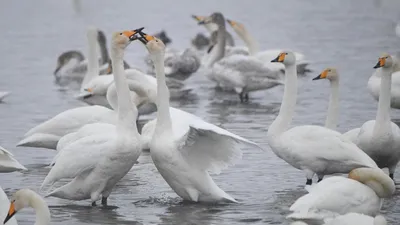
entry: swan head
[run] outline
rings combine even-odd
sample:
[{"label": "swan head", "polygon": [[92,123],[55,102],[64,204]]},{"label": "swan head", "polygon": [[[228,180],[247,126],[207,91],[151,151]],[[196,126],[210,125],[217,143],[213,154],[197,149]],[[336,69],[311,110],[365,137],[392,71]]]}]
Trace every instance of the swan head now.
[{"label": "swan head", "polygon": [[358,169],[354,169],[349,173],[348,178],[358,181],[364,184],[374,190],[377,195],[381,198],[388,198],[392,196],[395,191],[395,185],[392,179],[384,173],[381,169],[373,168],[356,168]]},{"label": "swan head", "polygon": [[134,30],[130,30],[118,32],[113,33],[112,38],[112,45],[121,49],[125,49],[131,42],[137,39],[137,35],[140,31],[144,29],[144,27]]},{"label": "swan head", "polygon": [[392,58],[389,54],[385,53],[384,54],[383,53],[379,59],[378,58],[378,63],[374,66],[375,70],[377,68],[390,68],[392,67],[394,63]]},{"label": "swan head", "polygon": [[21,189],[16,192],[12,198],[11,201],[8,213],[4,221],[4,224],[9,220],[20,210],[26,207],[34,207],[35,202],[38,198],[36,193],[29,189]]},{"label": "swan head", "polygon": [[191,15],[193,16],[190,16],[198,22],[201,22],[207,17],[205,16]]},{"label": "swan head", "polygon": [[329,67],[325,69],[322,73],[317,76],[318,77],[313,78],[313,80],[326,79],[331,80],[329,81],[333,81],[338,80],[339,77],[336,69],[334,68],[329,68]]},{"label": "swan head", "polygon": [[214,12],[211,16],[206,17],[197,24],[205,24],[214,23],[220,25],[225,25],[225,19],[222,13],[218,12]]},{"label": "swan head", "polygon": [[296,58],[294,53],[290,51],[286,51],[282,52],[274,59],[270,62],[279,62],[284,64],[285,65],[294,65],[296,62]]},{"label": "swan head", "polygon": [[165,44],[159,39],[153,36],[147,34],[143,32],[140,32],[141,38],[138,39],[146,46],[146,47],[151,55],[156,54],[154,55],[164,54],[165,52]]},{"label": "swan head", "polygon": [[[94,79],[90,81],[83,87],[83,89],[86,93],[87,94],[83,96],[83,99],[85,99],[89,98],[94,95],[105,95],[107,92],[109,85],[109,83],[107,83],[100,79]],[[109,75],[104,75],[107,76],[111,76]]]},{"label": "swan head", "polygon": [[66,65],[73,59],[77,60],[77,62],[80,62],[84,60],[85,58],[81,52],[71,50],[73,51],[68,51],[61,54],[57,59],[57,63],[55,71],[52,73],[55,75],[59,72],[61,68],[62,68]]}]

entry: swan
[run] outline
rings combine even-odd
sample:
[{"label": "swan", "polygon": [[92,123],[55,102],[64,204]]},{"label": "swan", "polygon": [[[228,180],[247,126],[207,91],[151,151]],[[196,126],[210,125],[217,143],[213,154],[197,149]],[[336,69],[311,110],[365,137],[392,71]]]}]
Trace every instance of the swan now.
[{"label": "swan", "polygon": [[[10,207],[10,203],[6,194],[0,186],[0,221],[4,221],[8,214],[9,209]],[[7,221],[6,225],[16,225],[18,224],[15,218],[13,217]]]},{"label": "swan", "polygon": [[16,192],[13,196],[10,204],[9,205],[8,212],[5,219],[3,223],[7,225],[17,224],[14,215],[19,211],[26,207],[30,207],[34,209],[36,216],[36,220],[35,225],[50,225],[51,215],[47,203],[38,194],[33,191],[29,189],[21,189]]},{"label": "swan", "polygon": [[396,167],[400,159],[400,129],[395,123],[391,122],[390,115],[391,87],[393,64],[393,60],[391,56],[385,53],[379,59],[378,64],[373,68],[380,68],[381,78],[380,96],[378,106],[377,114],[375,120],[370,120],[364,123],[360,128],[356,128],[343,134],[343,136],[351,140],[374,160],[380,168],[389,168],[389,175],[393,180]]},{"label": "swan", "polygon": [[224,17],[221,13],[216,12],[201,22],[204,23],[210,23],[212,22],[218,24],[218,40],[216,46],[212,49],[208,63],[205,65],[211,69],[205,74],[209,79],[217,83],[217,85],[226,89],[233,89],[238,94],[241,101],[247,101],[249,97],[248,94],[249,92],[267,89],[274,87],[278,85],[282,85],[281,77],[284,74],[279,70],[273,70],[265,65],[260,61],[251,56],[248,56],[236,54],[224,58],[225,38],[225,21]]},{"label": "swan", "polygon": [[[254,56],[258,59],[264,63],[270,64],[270,61],[276,57],[282,50],[278,49],[272,50],[268,50],[260,52],[259,49],[258,44],[254,38],[252,37],[243,24],[239,23],[239,22],[227,19],[228,24],[229,24],[241,39],[245,42],[248,52],[249,55]],[[297,73],[303,75],[307,72],[310,72],[310,70],[306,68],[308,64],[308,62],[304,61],[304,55],[300,53],[295,52],[297,63]],[[281,68],[282,69],[284,69],[283,64]]]},{"label": "swan", "polygon": [[292,166],[305,172],[307,180],[306,185],[312,184],[312,176],[316,173],[320,179],[324,175],[338,173],[347,173],[356,168],[361,167],[369,167],[376,168],[377,166],[373,160],[355,145],[344,137],[338,132],[321,126],[309,125],[298,126],[291,128],[290,127],[295,109],[297,98],[297,82],[296,61],[295,56],[291,51],[281,52],[272,62],[279,62],[284,64],[286,69],[284,94],[279,114],[270,126],[267,133],[267,141],[273,151],[277,156],[285,161]]},{"label": "swan", "polygon": [[0,101],[1,103],[4,99],[6,97],[11,93],[9,92],[0,92]]},{"label": "swan", "polygon": [[[210,38],[209,41],[211,45],[215,45],[217,42],[217,36],[218,24],[212,23],[200,23],[203,21],[208,17],[204,16],[192,15],[192,18],[196,20],[197,21],[199,25],[203,25],[209,33],[210,34]],[[226,45],[229,46],[235,46],[234,40],[232,36],[229,32],[225,30],[226,36],[225,34]],[[194,40],[195,42],[197,41],[195,40]]]},{"label": "swan", "polygon": [[350,212],[366,214],[370,216],[374,216],[378,214],[383,202],[383,198],[390,198],[395,191],[395,184],[380,168],[358,168],[353,170],[349,173],[348,178],[340,176],[335,176],[327,178],[320,182],[308,188],[309,193],[296,200],[289,209],[292,213],[287,218],[298,220],[323,219],[345,214]]},{"label": "swan", "polygon": [[[179,196],[185,200],[196,202],[212,202],[221,201],[236,202],[236,200],[226,193],[215,184],[208,172],[208,171],[218,173],[227,166],[233,164],[233,161],[240,158],[242,154],[240,148],[236,145],[238,142],[247,143],[257,146],[256,144],[239,137],[234,138],[226,134],[227,132],[222,129],[215,129],[203,123],[192,121],[192,124],[186,122],[184,118],[172,121],[169,104],[169,92],[165,82],[165,76],[163,67],[165,46],[161,41],[154,37],[141,32],[141,36],[140,40],[144,43],[153,60],[156,69],[157,89],[157,120],[153,136],[149,144],[151,157],[156,167],[164,179],[175,192]],[[180,130],[174,130],[175,125],[171,123],[180,123]]]},{"label": "swan", "polygon": [[129,95],[129,90],[124,72],[123,63],[124,50],[136,37],[137,30],[114,33],[112,39],[111,56],[114,70],[113,74],[118,96],[118,121],[116,125],[116,129],[106,133],[94,134],[78,140],[67,146],[68,149],[64,149],[58,157],[55,164],[51,169],[42,184],[41,189],[49,184],[53,184],[59,180],[65,178],[75,178],[67,184],[48,193],[47,196],[52,196],[65,199],[78,200],[90,199],[92,203],[92,207],[96,205],[96,201],[101,198],[101,203],[107,206],[107,199],[116,183],[129,172],[141,153],[141,145],[140,138],[135,121],[137,116],[137,110],[130,100]]},{"label": "swan", "polygon": [[338,216],[334,218],[329,218],[324,220],[324,225],[352,225],[356,224],[369,225],[387,225],[387,223],[386,219],[382,215],[378,215],[374,217],[372,217],[367,215],[356,213],[349,213],[347,214]]},{"label": "swan", "polygon": [[328,110],[328,114],[325,123],[325,127],[332,130],[336,130],[337,126],[338,117],[339,103],[339,76],[336,69],[334,68],[326,68],[321,74],[314,78],[312,80],[328,79],[330,82],[331,91],[329,101]]},{"label": "swan", "polygon": [[[391,85],[391,97],[390,104],[392,108],[400,109],[400,92],[398,91],[400,87],[400,53],[396,53],[398,54],[392,56],[393,64],[394,62],[393,69]],[[368,82],[368,90],[375,100],[377,101],[379,100],[381,83],[382,74],[382,70],[376,70],[369,79]]]},{"label": "swan", "polygon": [[[88,69],[88,62],[80,51],[73,50],[67,51],[61,54],[57,59],[57,65],[55,71],[54,69],[54,73],[56,80],[65,79],[71,79],[81,81],[84,77]],[[108,65],[109,58],[106,43],[106,38],[104,34],[101,30],[97,30],[97,42],[100,48],[101,56],[98,62],[101,66],[100,70],[104,72]],[[91,26],[88,30],[88,33],[90,29],[94,29]]]},{"label": "swan", "polygon": [[[44,122],[31,129],[25,134],[23,139],[16,145],[18,146],[44,148],[56,150],[57,149],[57,145],[61,138],[66,135],[77,131],[86,124],[98,123],[98,122],[116,125],[117,121],[117,115],[116,111],[118,107],[117,93],[115,83],[111,83],[107,91],[106,97],[112,109],[101,106],[93,105],[95,106],[85,106],[67,110]],[[139,72],[135,74],[132,71],[128,84],[131,89],[131,81],[143,79],[149,82],[156,82],[154,77],[149,76]],[[147,103],[148,100],[131,91],[130,93],[132,101],[137,107]],[[98,93],[98,87],[92,87],[88,89],[89,93]]]},{"label": "swan", "polygon": [[26,171],[27,169],[15,159],[13,154],[4,148],[0,146],[0,173],[5,173],[17,171]]}]

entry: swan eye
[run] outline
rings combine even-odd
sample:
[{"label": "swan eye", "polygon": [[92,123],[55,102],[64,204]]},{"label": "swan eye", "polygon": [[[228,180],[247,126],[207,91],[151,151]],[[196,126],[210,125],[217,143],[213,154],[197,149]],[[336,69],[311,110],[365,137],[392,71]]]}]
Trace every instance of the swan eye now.
[{"label": "swan eye", "polygon": [[328,72],[331,72],[331,69],[329,69]]},{"label": "swan eye", "polygon": [[123,33],[120,33],[120,35],[123,35]]},{"label": "swan eye", "polygon": [[285,55],[288,55],[288,53],[285,53]]}]

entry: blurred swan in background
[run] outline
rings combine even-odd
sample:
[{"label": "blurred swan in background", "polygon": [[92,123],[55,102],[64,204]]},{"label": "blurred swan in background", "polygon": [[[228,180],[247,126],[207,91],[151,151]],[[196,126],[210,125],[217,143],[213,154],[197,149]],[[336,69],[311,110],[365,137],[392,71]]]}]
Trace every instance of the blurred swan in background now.
[{"label": "blurred swan in background", "polygon": [[349,141],[338,132],[321,126],[311,125],[303,125],[290,128],[295,110],[297,99],[297,83],[296,60],[295,55],[290,51],[280,53],[272,62],[279,62],[284,64],[286,69],[284,92],[281,107],[278,115],[269,127],[267,134],[267,140],[272,150],[277,156],[296,168],[305,172],[307,180],[305,185],[311,185],[314,174],[318,176],[320,181],[324,175],[339,173],[347,173],[356,168],[363,167],[377,168],[376,163],[366,154],[354,144]]},{"label": "blurred swan in background", "polygon": [[135,39],[136,30],[113,33],[111,54],[114,71],[113,73],[118,99],[118,104],[116,129],[112,129],[104,133],[95,132],[73,142],[60,151],[55,164],[47,175],[42,184],[41,189],[58,181],[65,178],[74,178],[70,182],[48,193],[47,196],[52,196],[64,199],[77,200],[91,199],[92,206],[96,206],[96,201],[101,198],[102,205],[107,205],[107,200],[112,190],[118,181],[127,174],[137,160],[141,152],[141,148],[140,136],[137,129],[136,120],[138,113],[137,109],[130,99],[130,93],[124,72],[123,63],[123,57],[125,48]]},{"label": "blurred swan in background", "polygon": [[0,92],[0,101],[1,103],[4,99],[5,98],[11,93],[9,92]]},{"label": "blurred swan in background", "polygon": [[343,136],[349,139],[370,156],[377,164],[381,168],[389,168],[389,175],[393,180],[396,167],[400,160],[400,129],[395,123],[391,122],[390,109],[391,104],[392,82],[392,74],[394,63],[394,61],[391,56],[387,54],[383,54],[374,68],[380,71],[381,78],[380,79],[380,89],[378,107],[375,120],[370,120],[364,123],[360,128],[356,128],[343,134]]},{"label": "blurred swan in background", "polygon": [[[28,207],[33,208],[35,212],[36,216],[36,220],[34,224],[37,225],[50,225],[51,216],[50,211],[47,204],[42,197],[33,191],[29,189],[21,189],[16,192],[11,199],[11,204],[8,200],[6,195],[4,201],[8,206],[6,212],[6,216],[3,223],[7,225],[16,225],[17,223],[14,215],[21,210]],[[2,191],[0,187],[0,199],[2,199],[1,194]]]},{"label": "blurred swan in background", "polygon": [[370,216],[376,216],[379,212],[383,202],[383,198],[390,198],[395,191],[395,186],[393,181],[379,168],[358,168],[351,171],[347,178],[340,176],[336,176],[330,177],[312,186],[307,188],[309,193],[297,199],[290,209],[293,213],[286,217],[295,220],[301,220],[306,222],[310,220],[323,220],[327,218],[333,218],[339,215],[343,215],[351,212],[364,214]]},{"label": "blurred swan in background", "polygon": [[[265,64],[271,65],[271,61],[283,50],[279,49],[271,50],[259,51],[259,46],[255,39],[252,37],[243,24],[232,20],[227,19],[228,24],[230,25],[239,37],[243,40],[246,45],[248,54],[255,57]],[[305,58],[303,54],[295,52],[297,63],[297,73],[303,75],[307,72],[311,71],[307,68],[308,62],[304,61]],[[280,69],[284,69],[283,65],[276,64],[273,66],[280,66]]]}]

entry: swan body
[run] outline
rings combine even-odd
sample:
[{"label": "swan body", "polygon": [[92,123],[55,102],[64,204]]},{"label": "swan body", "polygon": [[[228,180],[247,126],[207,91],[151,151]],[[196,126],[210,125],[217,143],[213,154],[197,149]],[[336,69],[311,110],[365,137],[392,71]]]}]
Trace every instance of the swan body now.
[{"label": "swan body", "polygon": [[321,180],[324,175],[339,173],[347,173],[356,168],[361,167],[367,167],[376,168],[377,166],[374,161],[354,144],[345,138],[338,132],[321,126],[309,125],[298,126],[290,128],[296,104],[297,96],[297,79],[295,55],[291,52],[283,52],[272,62],[280,62],[284,64],[286,69],[284,94],[280,111],[277,117],[270,126],[267,133],[267,140],[272,150],[277,156],[296,168],[302,170],[306,173],[307,185],[311,184],[313,175],[316,173]]},{"label": "swan body", "polygon": [[350,212],[359,213],[371,216],[377,215],[382,205],[382,198],[388,198],[392,196],[395,190],[394,182],[381,170],[377,168],[360,168],[352,170],[349,174],[349,178],[338,176],[330,177],[308,188],[309,193],[299,198],[289,209],[293,212],[288,218],[299,220],[320,219],[331,218],[339,215],[343,215]]},{"label": "swan body", "polygon": [[[4,221],[8,214],[8,211],[10,207],[10,201],[9,201],[7,196],[1,187],[0,188],[0,221]],[[10,219],[9,219],[6,225],[16,225],[18,224],[15,218],[14,217]]]},{"label": "swan body", "polygon": [[374,217],[369,216],[367,215],[356,213],[349,213],[347,214],[338,216],[334,218],[325,219],[325,221],[324,225],[352,225],[356,224],[369,225],[387,225],[387,221],[386,220],[382,215],[378,215]]},{"label": "swan body", "polygon": [[381,67],[382,79],[381,81],[380,94],[376,119],[365,122],[360,128],[353,129],[343,135],[351,140],[374,160],[380,168],[388,168],[389,170],[390,177],[393,178],[396,167],[400,159],[400,130],[398,126],[390,120],[391,85],[391,81],[393,65],[393,60],[391,56],[385,53],[379,60],[379,61],[375,68]]},{"label": "swan body", "polygon": [[[215,184],[208,172],[218,173],[236,160],[241,158],[242,153],[236,143],[245,141],[234,139],[231,137],[208,129],[204,123],[202,128],[189,126],[185,124],[186,129],[182,129],[177,132],[173,129],[172,123],[186,123],[184,119],[172,121],[170,113],[169,100],[169,93],[165,81],[165,76],[163,67],[165,46],[161,41],[149,35],[143,34],[145,39],[146,46],[152,58],[156,69],[157,87],[157,120],[152,138],[149,145],[151,156],[156,167],[164,179],[175,192],[178,195],[185,200],[196,202],[213,202],[222,201],[235,202],[237,201],[226,193]],[[220,132],[227,132],[220,128]]]},{"label": "swan body", "polygon": [[113,34],[111,55],[114,71],[114,78],[118,96],[118,120],[115,129],[105,132],[88,135],[66,146],[64,150],[59,153],[54,165],[43,182],[42,188],[59,180],[65,178],[74,178],[69,183],[50,192],[47,196],[52,196],[65,199],[78,200],[90,199],[93,206],[97,200],[102,196],[102,204],[107,205],[107,199],[116,183],[127,174],[137,160],[142,150],[139,134],[136,125],[137,109],[130,100],[128,84],[124,73],[123,60],[124,50],[135,37],[136,31],[125,31]]},{"label": "swan body", "polygon": [[37,225],[49,225],[51,218],[50,212],[47,203],[38,194],[33,191],[29,189],[21,189],[16,192],[13,196],[9,207],[7,215],[4,221],[6,225],[11,224],[7,221],[13,221],[14,217],[13,216],[19,211],[24,208],[29,207],[34,209],[36,216],[36,220],[34,224]]},{"label": "swan body", "polygon": [[26,168],[15,159],[14,158],[13,154],[4,148],[0,146],[0,173],[5,173],[12,172],[16,171],[27,170]]}]

